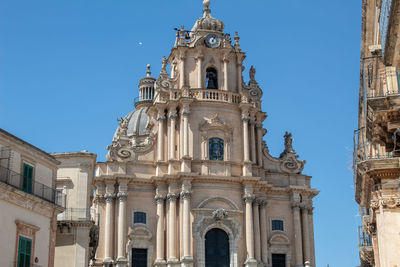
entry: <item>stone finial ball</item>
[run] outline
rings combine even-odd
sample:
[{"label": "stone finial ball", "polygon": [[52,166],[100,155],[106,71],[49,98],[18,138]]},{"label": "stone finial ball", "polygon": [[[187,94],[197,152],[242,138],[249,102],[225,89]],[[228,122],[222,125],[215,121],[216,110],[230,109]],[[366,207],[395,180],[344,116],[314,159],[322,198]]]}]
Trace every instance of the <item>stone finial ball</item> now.
[{"label": "stone finial ball", "polygon": [[207,8],[210,6],[210,1],[208,0],[204,0],[203,3],[204,7]]}]

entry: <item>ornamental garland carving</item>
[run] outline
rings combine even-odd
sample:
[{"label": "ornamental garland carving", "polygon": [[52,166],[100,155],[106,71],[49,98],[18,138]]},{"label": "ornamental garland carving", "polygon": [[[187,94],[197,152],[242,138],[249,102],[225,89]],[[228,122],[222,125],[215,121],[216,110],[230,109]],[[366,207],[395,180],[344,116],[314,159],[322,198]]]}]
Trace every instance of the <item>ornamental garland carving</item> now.
[{"label": "ornamental garland carving", "polygon": [[372,198],[370,203],[370,207],[375,210],[379,209],[380,207],[388,209],[392,209],[400,207],[400,199],[398,194],[394,194],[382,195],[378,193],[374,193],[373,198]]},{"label": "ornamental garland carving", "polygon": [[217,113],[215,113],[211,118],[203,120],[205,121],[199,125],[199,130],[201,131],[220,130],[229,134],[232,135],[233,131],[233,128],[225,122],[220,119]]},{"label": "ornamental garland carving", "polygon": [[215,209],[212,213],[212,217],[217,221],[218,221],[225,219],[228,215],[228,214],[226,210],[222,208],[217,208],[219,209]]}]

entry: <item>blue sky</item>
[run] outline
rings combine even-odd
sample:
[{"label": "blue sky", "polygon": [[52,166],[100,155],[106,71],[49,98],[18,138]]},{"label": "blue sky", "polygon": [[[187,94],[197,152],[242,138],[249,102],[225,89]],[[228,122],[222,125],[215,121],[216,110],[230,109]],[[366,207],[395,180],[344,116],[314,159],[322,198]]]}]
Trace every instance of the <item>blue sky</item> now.
[{"label": "blue sky", "polygon": [[[168,56],[176,35],[172,28],[183,25],[189,30],[202,12],[202,0],[148,1],[108,0],[30,1],[1,0],[0,8],[0,127],[49,152],[76,151],[87,150],[98,154],[98,160],[103,161],[117,125],[117,118],[125,115],[133,109],[133,100],[138,94],[137,83],[145,74],[146,64],[151,64],[154,76],[160,72],[162,55]],[[211,0],[212,15],[226,22],[225,32],[233,34],[238,30],[242,49],[247,53],[245,79],[251,64],[257,69],[256,78],[263,90],[263,110],[269,114],[263,125],[268,131],[265,139],[273,155],[277,156],[283,149],[283,135],[286,130],[293,132],[295,150],[307,163],[303,173],[313,176],[312,186],[322,192],[315,199],[315,233],[317,266],[344,267],[358,265],[357,228],[359,222],[357,206],[354,200],[354,189],[351,169],[352,159],[352,135],[357,126],[361,15],[361,0],[353,1],[344,0],[266,1]]]}]

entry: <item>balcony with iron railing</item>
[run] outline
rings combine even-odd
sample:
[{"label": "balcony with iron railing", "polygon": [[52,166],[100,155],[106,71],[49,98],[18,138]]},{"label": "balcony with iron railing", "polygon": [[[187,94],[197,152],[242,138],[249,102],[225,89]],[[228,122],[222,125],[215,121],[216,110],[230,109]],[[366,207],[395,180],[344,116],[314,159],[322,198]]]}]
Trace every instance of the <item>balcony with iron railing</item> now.
[{"label": "balcony with iron railing", "polygon": [[35,196],[52,203],[60,206],[65,207],[65,201],[64,203],[65,198],[63,193],[36,181],[32,181],[32,187],[27,188],[23,186],[23,179],[22,175],[7,168],[0,166],[0,182],[4,183],[27,193]]},{"label": "balcony with iron railing", "polygon": [[58,214],[57,219],[59,221],[96,221],[96,217],[95,219],[96,214],[89,208],[68,208],[62,213]]},{"label": "balcony with iron railing", "polygon": [[400,75],[397,68],[393,67],[384,67],[378,70],[374,74],[372,69],[367,67],[364,73],[366,81],[364,86],[366,87],[367,99],[371,101],[376,98],[383,98],[393,96],[398,96],[400,92],[399,93],[400,81]]},{"label": "balcony with iron railing", "polygon": [[353,173],[355,189],[355,197],[357,202],[362,206],[367,206],[373,189],[368,177],[372,175],[379,174],[374,182],[376,183],[380,182],[380,179],[391,179],[390,175],[397,173],[400,168],[398,156],[400,155],[394,150],[388,151],[385,146],[366,140],[365,127],[355,131],[354,135],[353,166]]}]

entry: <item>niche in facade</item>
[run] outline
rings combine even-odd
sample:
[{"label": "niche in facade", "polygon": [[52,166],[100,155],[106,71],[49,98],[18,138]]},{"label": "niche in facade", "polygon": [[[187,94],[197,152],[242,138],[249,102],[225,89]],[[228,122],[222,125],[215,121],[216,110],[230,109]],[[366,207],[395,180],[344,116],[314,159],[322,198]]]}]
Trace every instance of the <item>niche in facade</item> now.
[{"label": "niche in facade", "polygon": [[218,89],[218,75],[216,69],[212,67],[210,67],[206,69],[206,79],[207,89]]}]

